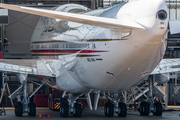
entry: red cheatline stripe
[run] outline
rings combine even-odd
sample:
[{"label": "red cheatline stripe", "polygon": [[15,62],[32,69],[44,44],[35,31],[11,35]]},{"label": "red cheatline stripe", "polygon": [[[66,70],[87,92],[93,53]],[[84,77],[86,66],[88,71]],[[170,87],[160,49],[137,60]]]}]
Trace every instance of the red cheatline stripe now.
[{"label": "red cheatline stripe", "polygon": [[50,50],[31,50],[31,53],[78,53],[76,52],[83,53],[94,53],[103,52],[107,52],[109,51],[95,50],[84,50],[76,49],[78,50],[74,49],[54,49],[56,50],[52,49]]}]

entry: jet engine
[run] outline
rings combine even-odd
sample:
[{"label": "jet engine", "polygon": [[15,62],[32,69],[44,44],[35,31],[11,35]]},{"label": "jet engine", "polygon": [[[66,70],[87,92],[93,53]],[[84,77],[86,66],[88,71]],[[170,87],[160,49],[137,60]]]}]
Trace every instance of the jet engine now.
[{"label": "jet engine", "polygon": [[53,8],[53,10],[62,12],[66,12],[77,13],[90,10],[90,9],[82,5],[76,4],[64,4],[66,5],[61,5],[57,7]]},{"label": "jet engine", "polygon": [[[64,5],[63,5],[53,8],[53,10],[63,12],[77,13],[79,13],[90,10],[90,9],[82,5],[74,4],[66,4]],[[56,21],[60,21],[60,19],[56,19]]]},{"label": "jet engine", "polygon": [[169,81],[169,74],[164,74],[166,73],[162,74],[158,74],[154,75],[156,82],[161,83],[165,83]]}]

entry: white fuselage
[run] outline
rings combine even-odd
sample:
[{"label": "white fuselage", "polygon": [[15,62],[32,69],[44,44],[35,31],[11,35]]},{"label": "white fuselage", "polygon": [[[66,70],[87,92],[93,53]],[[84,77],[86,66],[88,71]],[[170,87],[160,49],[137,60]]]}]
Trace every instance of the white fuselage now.
[{"label": "white fuselage", "polygon": [[132,20],[146,28],[143,30],[139,29],[131,30],[126,29],[116,30],[112,30],[108,28],[104,28],[61,20],[59,20],[52,18],[46,18],[42,17],[39,22],[36,28],[32,38],[31,51],[33,57],[55,58],[55,60],[57,55],[65,55],[74,53],[78,52],[76,61],[72,68],[67,71],[73,79],[66,77],[57,78],[56,81],[57,85],[56,88],[66,91],[71,92],[83,92],[88,91],[91,89],[116,92],[123,91],[135,85],[146,78],[150,74],[160,61],[162,59],[165,52],[166,44],[167,30],[168,22],[168,18],[165,20],[161,20],[157,18],[157,13],[159,10],[163,10],[167,11],[167,7],[164,0],[135,0],[130,2],[120,5],[115,6],[111,8],[86,12],[84,14],[117,19],[122,22],[125,21]]}]

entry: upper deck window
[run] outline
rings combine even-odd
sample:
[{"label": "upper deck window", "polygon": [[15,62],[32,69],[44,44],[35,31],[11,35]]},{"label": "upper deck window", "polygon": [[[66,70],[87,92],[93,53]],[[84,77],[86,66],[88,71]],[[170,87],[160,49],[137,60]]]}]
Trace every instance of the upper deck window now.
[{"label": "upper deck window", "polygon": [[35,48],[38,49],[39,49],[39,45],[36,45]]},{"label": "upper deck window", "polygon": [[52,44],[52,48],[59,48],[59,45],[57,44]]},{"label": "upper deck window", "polygon": [[41,48],[47,48],[47,45],[43,44],[45,45],[41,45]]}]

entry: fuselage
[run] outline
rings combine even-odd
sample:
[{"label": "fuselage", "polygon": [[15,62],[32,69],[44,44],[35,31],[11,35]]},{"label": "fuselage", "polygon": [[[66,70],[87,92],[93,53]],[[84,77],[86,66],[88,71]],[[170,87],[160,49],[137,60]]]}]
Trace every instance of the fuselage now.
[{"label": "fuselage", "polygon": [[[88,91],[91,89],[116,92],[123,91],[135,85],[146,78],[153,70],[164,56],[166,46],[166,42],[168,21],[168,17],[162,20],[157,17],[158,11],[163,10],[167,12],[167,7],[164,0],[137,0],[126,3],[123,3],[109,8],[91,11],[86,10],[82,7],[78,14],[85,14],[95,16],[118,19],[120,21],[125,21],[132,20],[146,28],[144,30],[138,29],[131,30],[125,29],[116,30],[72,22],[51,18],[41,17],[32,37],[31,46],[31,53],[34,58],[39,58],[41,57],[49,59],[58,59],[57,55],[63,55],[76,54],[76,60],[68,71],[68,72],[74,79],[74,81],[65,77],[61,77],[61,79],[56,78],[57,88],[65,91],[74,92],[83,92]],[[58,8],[54,9],[58,11]],[[70,84],[75,82],[75,84]]]}]

